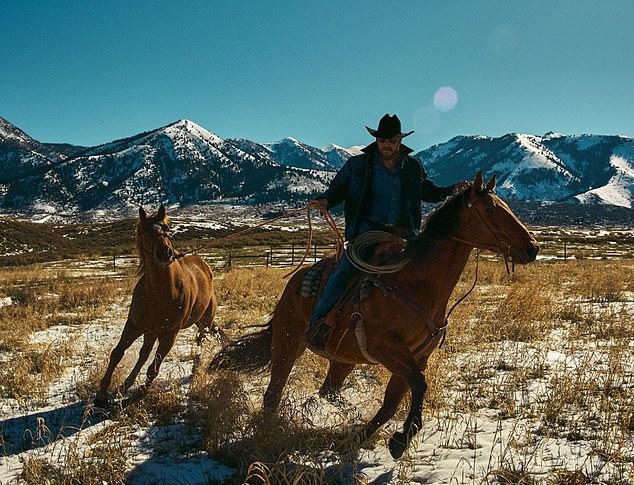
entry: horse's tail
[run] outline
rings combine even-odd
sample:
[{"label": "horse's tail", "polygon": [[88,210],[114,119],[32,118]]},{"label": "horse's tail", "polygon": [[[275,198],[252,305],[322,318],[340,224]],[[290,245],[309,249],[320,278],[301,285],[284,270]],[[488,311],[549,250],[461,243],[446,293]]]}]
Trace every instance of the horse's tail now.
[{"label": "horse's tail", "polygon": [[215,356],[209,365],[208,370],[209,372],[219,369],[228,369],[240,371],[256,372],[265,370],[270,365],[271,359],[271,350],[273,331],[272,319],[267,324],[257,327],[262,328],[262,330],[249,334],[223,347],[219,353]]}]

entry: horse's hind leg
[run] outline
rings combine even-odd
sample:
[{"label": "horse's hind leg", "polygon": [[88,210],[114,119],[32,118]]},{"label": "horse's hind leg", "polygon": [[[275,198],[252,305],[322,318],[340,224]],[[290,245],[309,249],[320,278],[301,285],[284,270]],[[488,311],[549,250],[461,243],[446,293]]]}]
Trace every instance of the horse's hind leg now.
[{"label": "horse's hind leg", "polygon": [[135,366],[129,375],[126,379],[124,383],[124,391],[127,391],[134,383],[141,369],[147,360],[153,347],[155,342],[156,342],[157,336],[154,334],[145,333],[143,337],[144,337],[144,341],[139,353],[139,357]]},{"label": "horse's hind leg", "polygon": [[334,361],[330,361],[328,373],[319,391],[319,396],[329,398],[336,396],[339,392],[345,380],[355,367],[355,364],[342,363]]},{"label": "horse's hind leg", "polygon": [[178,327],[174,330],[158,335],[158,345],[154,359],[147,370],[147,376],[145,386],[148,389],[157,376],[161,365],[166,356],[174,345],[178,332]]},{"label": "horse's hind leg", "polygon": [[210,304],[205,312],[196,324],[198,328],[196,339],[196,344],[200,346],[207,335],[214,336],[222,343],[228,342],[229,340],[225,333],[216,325],[213,323],[217,307],[215,298]]},{"label": "horse's hind leg", "polygon": [[291,326],[290,323],[294,321],[290,315],[286,322],[279,315],[274,314],[272,322],[273,332],[271,347],[271,375],[269,384],[263,398],[263,408],[265,411],[272,412],[276,411],[281,401],[282,393],[295,362],[297,358],[299,358],[306,348],[303,338],[305,326],[303,322],[297,325]]},{"label": "horse's hind leg", "polygon": [[97,395],[95,399],[95,403],[100,404],[107,402],[107,392],[111,382],[113,372],[121,360],[125,352],[138,337],[142,335],[143,331],[132,324],[131,320],[128,320],[125,325],[118,343],[111,352],[108,367],[101,381]]}]

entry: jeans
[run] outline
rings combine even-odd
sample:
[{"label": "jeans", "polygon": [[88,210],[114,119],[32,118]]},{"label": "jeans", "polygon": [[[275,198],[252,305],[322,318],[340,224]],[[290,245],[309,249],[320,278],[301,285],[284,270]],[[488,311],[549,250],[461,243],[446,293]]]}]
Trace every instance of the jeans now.
[{"label": "jeans", "polygon": [[[348,257],[347,252],[345,252],[333,271],[330,275],[322,293],[321,298],[317,301],[309,318],[309,322],[313,323],[327,315],[342,295],[351,279],[359,270],[353,266]],[[360,256],[363,260],[367,260],[373,253],[373,246],[362,249]],[[361,234],[371,229],[371,225],[361,222],[358,233]]]}]

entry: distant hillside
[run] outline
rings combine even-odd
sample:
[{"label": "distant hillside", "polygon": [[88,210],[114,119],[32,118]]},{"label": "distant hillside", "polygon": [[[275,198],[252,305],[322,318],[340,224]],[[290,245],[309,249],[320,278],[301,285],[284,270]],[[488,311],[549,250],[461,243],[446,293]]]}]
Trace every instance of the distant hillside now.
[{"label": "distant hillside", "polygon": [[416,154],[423,162],[431,177],[441,184],[449,184],[459,179],[470,179],[477,170],[482,170],[487,174],[496,174],[498,179],[497,191],[503,198],[510,199],[540,201],[547,200],[573,203],[617,205],[630,208],[634,207],[634,139],[620,136],[579,135],[569,136],[551,133],[541,136],[511,134],[496,138],[481,136],[458,136],[445,143],[433,146]]},{"label": "distant hillside", "polygon": [[[16,215],[42,217],[48,214],[58,219],[91,217],[112,219],[130,216],[139,204],[154,205],[162,202],[174,207],[185,207],[192,204],[225,203],[250,205],[282,202],[289,204],[305,201],[324,191],[337,170],[352,156],[359,153],[361,147],[344,148],[331,144],[319,150],[290,137],[264,145],[245,139],[224,139],[189,120],[180,120],[162,127],[94,147],[83,147],[60,143],[41,143],[0,117],[0,212]],[[632,209],[634,198],[634,139],[620,136],[582,135],[571,136],[549,133],[543,136],[510,134],[497,138],[482,136],[460,136],[417,153],[431,178],[438,184],[448,185],[462,179],[470,180],[479,169],[487,176],[497,174],[499,195],[508,200],[554,201],[587,206],[620,206]]]}]

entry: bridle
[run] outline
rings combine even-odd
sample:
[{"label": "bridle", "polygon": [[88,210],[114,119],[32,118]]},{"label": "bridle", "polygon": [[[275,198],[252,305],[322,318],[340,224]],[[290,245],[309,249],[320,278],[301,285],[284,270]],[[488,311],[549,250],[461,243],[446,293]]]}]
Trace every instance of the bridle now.
[{"label": "bridle", "polygon": [[[164,266],[168,266],[178,259],[180,256],[173,247],[172,238],[168,227],[167,231],[161,227],[161,232],[158,236],[165,238],[170,242],[169,247],[172,252],[170,259]],[[154,258],[155,256],[154,252],[146,247],[146,238],[145,229],[141,227],[141,247],[146,257]],[[155,224],[151,224],[154,226]]]},{"label": "bridle", "polygon": [[511,262],[513,271],[514,273],[514,261],[510,253],[511,245],[499,238],[486,219],[472,202],[468,202],[469,214],[469,222],[470,222],[472,211],[474,211],[487,229],[497,242],[496,246],[484,243],[475,242],[467,239],[460,238],[456,236],[450,236],[450,238],[456,241],[469,246],[474,247],[480,250],[488,250],[500,255],[503,256],[507,272],[507,275],[511,273],[509,266],[509,259]]}]

